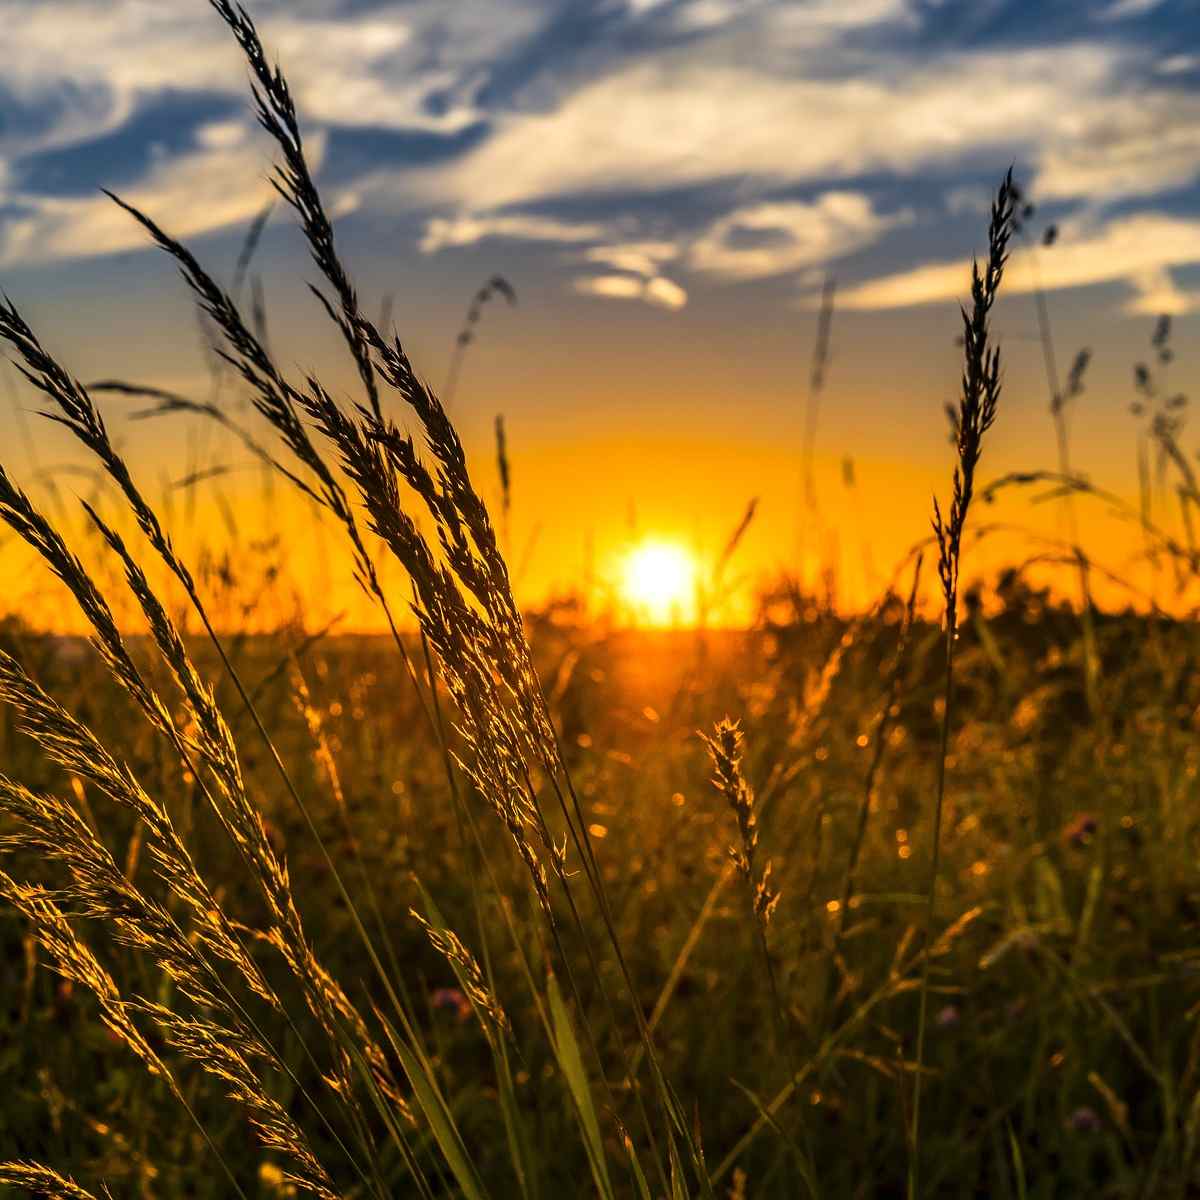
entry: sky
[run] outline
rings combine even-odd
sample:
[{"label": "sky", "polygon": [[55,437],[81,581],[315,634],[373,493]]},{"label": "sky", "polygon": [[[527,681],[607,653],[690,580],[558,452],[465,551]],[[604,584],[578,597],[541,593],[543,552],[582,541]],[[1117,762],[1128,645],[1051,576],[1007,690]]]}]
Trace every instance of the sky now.
[{"label": "sky", "polygon": [[[1007,359],[1003,407],[986,452],[985,474],[1057,465],[1034,293],[1043,287],[1060,376],[1082,347],[1092,350],[1085,393],[1070,402],[1073,465],[1122,496],[1135,496],[1139,422],[1131,413],[1133,363],[1148,358],[1156,317],[1170,313],[1175,354],[1163,391],[1186,390],[1195,373],[1200,281],[1200,0],[408,0],[253,0],[247,8],[288,76],[341,250],[369,313],[386,306],[420,370],[443,388],[456,333],[475,289],[496,272],[512,282],[518,301],[487,304],[452,399],[481,492],[496,497],[493,420],[504,413],[514,476],[508,550],[530,603],[587,579],[611,584],[618,556],[641,538],[678,540],[711,562],[753,498],[759,506],[736,559],[738,578],[833,567],[843,603],[864,604],[928,526],[931,492],[945,492],[950,460],[943,407],[958,389],[958,304],[967,294],[970,256],[984,246],[989,196],[1010,164],[1035,209],[1013,253],[995,323]],[[205,0],[0,0],[7,54],[0,78],[0,283],[47,343],[82,380],[120,376],[208,397],[212,386],[197,324],[178,275],[100,188],[115,190],[183,239],[227,282],[249,225],[270,198],[271,145],[252,119],[245,67],[229,34]],[[135,467],[165,491],[197,469],[229,469],[167,500],[186,507],[200,540],[235,535],[243,549],[278,534],[299,589],[322,579],[322,602],[336,608],[351,591],[349,572],[313,549],[312,516],[267,485],[230,442],[176,420],[132,421],[130,401],[108,396],[104,407]],[[275,353],[289,371],[312,370],[351,396],[354,375],[306,289],[314,273],[286,210],[276,207],[255,258]],[[76,458],[16,379],[0,403],[0,459],[34,487]],[[809,372],[822,284],[836,283],[830,355],[815,444],[816,510],[804,517],[801,464]],[[1097,556],[1146,584],[1136,531],[1085,504],[1080,520]],[[1014,499],[985,514],[1048,538],[1064,534],[1061,506]],[[981,572],[1045,544],[999,532],[975,553]],[[248,420],[242,400],[227,380],[220,401]],[[84,477],[68,466],[58,486],[83,495]]]}]

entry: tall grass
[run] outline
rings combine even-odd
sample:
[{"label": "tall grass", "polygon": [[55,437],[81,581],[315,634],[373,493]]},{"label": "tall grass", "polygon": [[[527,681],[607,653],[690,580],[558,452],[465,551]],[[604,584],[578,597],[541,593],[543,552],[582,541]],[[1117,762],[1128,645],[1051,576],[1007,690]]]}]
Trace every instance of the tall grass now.
[{"label": "tall grass", "polygon": [[[572,845],[606,929],[650,1067],[668,1156],[655,1164],[663,1181],[687,1165],[702,1192],[711,1190],[693,1133],[662,1071],[626,965],[585,817],[560,752],[486,505],[473,487],[457,433],[438,400],[415,373],[399,340],[389,343],[362,314],[305,159],[302,136],[286,78],[270,65],[245,10],[213,0],[251,64],[259,118],[283,154],[275,186],[296,212],[332,299],[314,289],[354,359],[366,402],[348,411],[312,376],[298,387],[285,380],[233,302],[189,252],[148,217],[114,197],[176,261],[225,345],[221,352],[252,390],[257,407],[316,486],[286,475],[333,513],[349,538],[358,579],[392,615],[345,492],[307,434],[305,419],[327,440],[369,517],[371,530],[409,573],[422,640],[456,710],[456,756],[472,791],[507,829],[573,994],[579,997],[550,888],[560,887],[577,933],[585,934],[567,860]],[[334,1065],[325,1071],[344,1124],[364,1152],[363,1183],[377,1190],[382,1186],[361,1095],[365,1089],[402,1155],[411,1160],[405,1127],[413,1118],[392,1071],[395,1059],[458,1187],[479,1195],[480,1182],[423,1049],[400,979],[393,979],[328,850],[323,855],[391,1006],[390,1016],[375,1012],[386,1036],[382,1044],[312,952],[287,875],[244,788],[238,752],[211,688],[200,678],[166,609],[121,537],[88,509],[102,536],[119,560],[198,733],[187,740],[123,656],[102,598],[24,495],[13,490],[5,515],[76,593],[119,680],[178,751],[258,885],[271,922],[263,936],[287,963],[327,1041]],[[45,349],[14,307],[0,311],[0,334],[15,348],[27,378],[56,406],[53,416],[96,456],[125,499],[150,547],[182,586],[284,786],[320,845],[320,835],[209,617],[192,576],[111,440],[90,395]],[[181,1017],[148,1009],[171,1048],[229,1082],[267,1149],[291,1154],[290,1181],[319,1195],[333,1194],[330,1179],[284,1114],[256,1086],[248,1058],[278,1062],[259,1041],[243,1051],[218,1020]],[[49,894],[21,891],[15,883],[8,894],[32,920],[60,969],[95,991],[112,1023],[156,1075],[167,1072],[98,968]],[[607,1190],[607,1172],[570,1016],[558,998],[547,1028],[569,1081],[598,1185]],[[428,926],[435,944],[470,978],[469,996],[486,995],[479,966],[454,935]],[[384,415],[381,384],[410,409],[423,431],[430,469],[412,440]],[[431,546],[403,505],[404,487],[433,521],[439,544]],[[168,954],[162,937],[139,943],[177,983],[182,969]],[[94,915],[120,920],[115,879],[109,891],[89,904]],[[563,834],[554,833],[541,794],[548,784],[557,802]],[[210,1009],[216,993],[198,988],[199,965],[189,979],[191,1001]],[[26,726],[44,744],[56,737],[41,711]],[[609,995],[595,946],[586,946],[596,986]],[[635,1088],[641,1124],[655,1147],[652,1119]],[[180,854],[167,820],[158,819],[158,836]],[[101,845],[81,843],[73,863],[101,853]],[[31,823],[40,813],[30,799],[18,813]],[[87,880],[80,865],[71,878],[78,895]],[[61,824],[72,809],[52,810]]]},{"label": "tall grass", "polygon": [[[996,419],[1001,388],[1000,352],[991,340],[989,320],[1001,284],[1012,231],[1015,201],[1011,169],[992,205],[985,265],[972,264],[971,311],[963,311],[964,368],[961,394],[955,422],[957,461],[953,471],[951,504],[945,517],[935,496],[933,524],[944,607],[945,649],[945,678],[942,702],[941,740],[931,838],[932,845],[926,905],[925,935],[928,942],[933,939],[941,848],[941,836],[946,783],[946,764],[954,706],[954,661],[958,630],[959,583],[963,537],[975,489],[975,475],[982,453],[984,437]],[[926,957],[922,965],[915,1069],[908,1192],[911,1200],[920,1195],[921,1107],[931,958]]]},{"label": "tall grass", "polygon": [[[91,634],[72,705],[54,695],[70,681],[21,634],[0,655],[0,695],[18,733],[0,728],[15,768],[0,777],[1,891],[28,936],[26,1025],[38,983],[34,946],[66,983],[81,1028],[103,1027],[146,1079],[114,1087],[125,1111],[91,1115],[89,1129],[122,1154],[76,1184],[77,1161],[34,1163],[19,1144],[0,1168],[0,1184],[54,1197],[122,1195],[136,1161],[144,1193],[163,1194],[470,1197],[836,1195],[905,1177],[910,1196],[938,1194],[956,1160],[927,1110],[950,1083],[932,1075],[929,1002],[950,968],[1003,971],[1027,961],[1031,990],[1053,973],[1156,1088],[1165,1148],[1151,1178],[1187,1183],[1200,1129],[1200,1044],[1190,1034],[1184,1070],[1169,1068],[1180,1035],[1158,1010],[1137,1027],[1083,978],[1109,876],[1091,874],[1077,914],[1049,857],[1036,852],[1004,878],[1019,897],[1025,868],[1037,879],[1033,902],[939,904],[949,763],[960,721],[960,568],[974,496],[1046,478],[1034,472],[981,489],[975,475],[1000,396],[1000,362],[989,323],[1006,261],[1015,205],[1010,176],[992,207],[987,260],[973,271],[950,505],[933,516],[944,615],[940,634],[919,618],[917,556],[907,603],[890,593],[857,621],[797,612],[772,629],[773,655],[752,678],[749,647],[718,697],[693,686],[659,708],[612,699],[591,633],[553,659],[562,631],[539,621],[536,640],[514,595],[506,553],[447,408],[470,336],[460,335],[443,403],[415,368],[401,338],[365,316],[310,169],[291,89],[241,6],[210,0],[249,63],[257,115],[281,155],[274,183],[302,229],[322,283],[312,289],[356,369],[352,397],[283,369],[240,297],[269,209],[253,224],[229,290],[153,215],[112,197],[177,267],[267,435],[246,428],[221,405],[118,380],[81,384],[9,301],[0,306],[0,333],[43,406],[94,459],[119,506],[82,506],[98,563],[92,565],[0,466],[0,518],[66,589]],[[256,651],[216,619],[200,572],[172,538],[172,523],[111,437],[98,396],[131,393],[220,424],[339,531],[351,571],[390,631],[334,711],[321,670],[307,669],[317,635]],[[1023,1061],[983,1131],[1025,1194],[1043,1076]],[[744,713],[751,740],[725,719],[707,742],[723,809],[703,793],[695,729],[722,709]],[[802,467],[808,481],[833,306],[827,289]],[[752,501],[716,563],[704,611],[720,601],[725,571],[756,511]],[[929,815],[929,875],[913,886],[910,832]],[[504,424],[496,423],[503,523],[512,498]],[[190,1131],[161,1147],[146,1139],[178,1108]],[[495,278],[476,296],[463,333],[471,335],[487,300],[512,293]],[[641,759],[599,742],[615,724],[640,741]],[[1096,1071],[1092,1089],[1114,1115],[1126,1101]],[[117,587],[141,616],[136,635],[116,619]],[[405,690],[365,693],[394,660]],[[846,1158],[845,1140],[860,1135],[880,1162]],[[713,855],[720,828],[737,829],[730,859]],[[1004,696],[974,647],[967,668]],[[888,782],[888,757],[904,754],[905,781]],[[1054,482],[1083,495],[1064,458]],[[983,718],[971,735],[1010,746]],[[387,560],[404,571],[403,588],[385,587]],[[72,1102],[44,1083],[58,1117]],[[1180,860],[1163,859],[1160,898]],[[1129,1117],[1114,1125],[1138,1155]],[[702,663],[718,677],[716,638]],[[989,671],[1007,648],[990,641]],[[987,782],[1012,789],[1003,766]]]}]

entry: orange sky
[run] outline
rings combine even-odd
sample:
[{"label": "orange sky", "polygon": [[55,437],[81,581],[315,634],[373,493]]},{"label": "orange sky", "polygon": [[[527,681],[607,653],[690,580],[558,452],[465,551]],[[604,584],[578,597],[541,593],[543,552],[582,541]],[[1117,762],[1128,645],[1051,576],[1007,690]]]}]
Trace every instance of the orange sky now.
[{"label": "orange sky", "polygon": [[[695,395],[689,420],[678,397],[667,417],[654,393],[614,398],[609,417],[594,396],[606,390],[593,379],[591,401],[553,421],[507,417],[514,496],[506,548],[519,597],[531,606],[590,583],[591,608],[631,616],[621,577],[629,550],[648,540],[677,544],[693,556],[704,579],[752,498],[757,512],[724,577],[728,594],[709,616],[715,623],[741,623],[751,614],[755,590],[779,571],[799,572],[815,583],[822,569],[834,568],[839,603],[851,609],[873,600],[909,548],[928,533],[931,494],[947,495],[951,458],[938,396],[907,396],[900,380],[892,410],[842,384],[831,369],[815,465],[818,512],[803,540],[800,421],[795,410],[779,420],[775,398],[742,394],[721,405],[711,393]],[[102,400],[131,462],[193,564],[230,554],[238,584],[228,596],[215,576],[208,583],[230,623],[266,626],[298,611],[311,629],[344,612],[343,628],[377,628],[378,618],[353,585],[343,537],[281,478],[268,482],[260,469],[204,423],[124,422],[128,401]],[[1002,411],[986,449],[982,477],[1053,465],[1052,427],[1031,365],[1017,358],[1009,370]],[[1039,539],[1065,537],[1062,505],[1033,503],[1015,491],[1002,503],[975,506],[975,525],[1007,526],[968,551],[965,575],[971,577],[1052,549]],[[1135,499],[1134,423],[1115,397],[1108,403],[1084,397],[1075,459],[1097,482]],[[1142,542],[1135,526],[1109,516],[1098,501],[1078,500],[1084,547],[1140,589],[1151,585],[1150,569],[1136,559]],[[38,469],[85,462],[57,431],[32,415],[26,421],[37,437],[37,467],[20,441],[8,444],[8,466],[55,516],[59,510]],[[503,528],[491,421],[477,393],[464,387],[460,413],[473,477]],[[10,539],[0,549],[7,609],[46,618],[55,586],[40,569],[27,570],[32,554]],[[57,476],[59,501],[94,494],[89,479],[73,471]],[[165,488],[194,469],[222,463],[236,469],[191,488]],[[278,564],[281,576],[248,617],[242,602],[258,595],[265,565]],[[97,547],[73,518],[68,525],[88,561],[96,561]],[[1124,603],[1130,594],[1100,580],[1095,593],[1107,603]],[[1073,594],[1073,574],[1045,567],[1039,572]],[[954,346],[936,356],[946,380],[954,380]],[[121,520],[111,489],[101,489],[101,512]],[[1159,602],[1173,606],[1170,577],[1159,578]],[[1108,451],[1123,431],[1128,462]],[[384,578],[401,597],[404,583],[389,567]],[[1158,501],[1161,518],[1175,532],[1180,522]],[[853,458],[853,486],[846,485],[845,457]],[[489,351],[484,347],[474,368],[482,373]],[[557,385],[568,395],[569,376]]]},{"label": "orange sky", "polygon": [[[1193,0],[1082,0],[1069,4],[814,0],[806,5],[702,0],[449,4],[434,0],[255,0],[249,7],[292,81],[311,159],[366,313],[390,309],[413,360],[440,390],[463,313],[481,281],[499,272],[516,288],[518,304],[489,303],[466,357],[454,408],[480,491],[497,497],[492,423],[504,414],[515,483],[508,553],[525,603],[588,586],[594,607],[618,600],[623,558],[641,538],[679,544],[706,574],[751,499],[758,512],[726,576],[736,593],[713,620],[745,620],[756,588],[777,573],[834,574],[844,607],[868,604],[913,542],[927,535],[932,494],[947,495],[951,462],[943,408],[959,388],[958,302],[968,291],[968,259],[983,243],[988,198],[1010,162],[1038,208],[1014,250],[994,327],[1006,356],[1006,387],[981,476],[1057,464],[1032,288],[1045,286],[1060,376],[1081,347],[1093,351],[1084,394],[1070,403],[1074,467],[1136,504],[1138,425],[1130,414],[1133,364],[1146,359],[1157,313],[1173,313],[1175,358],[1164,394],[1196,378],[1195,315],[1200,306],[1200,61],[1179,35],[1194,28]],[[248,227],[263,204],[273,152],[251,118],[241,54],[207,4],[160,7],[134,0],[37,0],[13,24],[0,151],[0,282],[48,345],[81,380],[117,377],[211,398],[194,311],[173,268],[98,190],[114,187],[184,238],[216,278],[228,282]],[[193,562],[232,552],[243,592],[266,560],[281,574],[252,615],[262,625],[296,609],[313,626],[344,610],[349,627],[376,624],[354,587],[340,538],[278,480],[270,494],[244,453],[190,421],[130,422],[136,402],[108,396],[102,406],[148,493],[169,495],[168,522]],[[276,359],[291,378],[313,369],[336,394],[354,396],[343,348],[306,288],[314,272],[290,214],[277,207],[255,256]],[[32,411],[37,401],[14,374],[10,405],[0,393],[0,461],[42,501],[92,493],[77,450]],[[827,275],[838,281],[831,353],[816,442],[817,516],[801,544],[801,448],[816,302]],[[1040,553],[1065,530],[1061,507],[1012,499],[973,516],[1027,531],[993,535],[968,554],[967,577]],[[1136,528],[1080,501],[1084,549],[1141,588],[1152,584]],[[48,583],[12,542],[0,542],[1,607],[44,615]],[[1155,513],[1182,538],[1174,503],[1159,497]],[[243,401],[228,384],[219,401],[254,426]],[[213,467],[222,473],[189,490],[171,485]],[[1096,583],[1101,598],[1124,603],[1125,591]],[[1159,601],[1187,604],[1159,580]]]}]

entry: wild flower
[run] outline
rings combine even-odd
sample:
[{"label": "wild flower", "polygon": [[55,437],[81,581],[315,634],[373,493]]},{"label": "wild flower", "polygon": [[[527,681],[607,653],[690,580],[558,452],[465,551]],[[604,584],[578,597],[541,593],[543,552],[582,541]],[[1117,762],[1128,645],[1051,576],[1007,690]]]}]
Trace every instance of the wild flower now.
[{"label": "wild flower", "polygon": [[943,1030],[949,1030],[957,1028],[961,1023],[962,1018],[960,1009],[955,1005],[949,1004],[942,1007],[934,1018],[938,1027]]},{"label": "wild flower", "polygon": [[430,994],[430,1001],[435,1008],[452,1011],[460,1022],[464,1022],[470,1018],[472,1011],[471,1004],[463,992],[457,988],[437,988]]},{"label": "wild flower", "polygon": [[[472,1007],[489,1032],[503,1034],[510,1031],[509,1020],[488,985],[482,969],[475,957],[453,931],[434,925],[414,909],[410,909],[410,915],[424,930],[431,944],[455,968],[466,996],[463,1002],[469,1004],[468,1013]],[[463,995],[456,989],[439,989],[434,995],[435,1006],[440,996],[442,1006],[449,1007],[447,1002]]]}]

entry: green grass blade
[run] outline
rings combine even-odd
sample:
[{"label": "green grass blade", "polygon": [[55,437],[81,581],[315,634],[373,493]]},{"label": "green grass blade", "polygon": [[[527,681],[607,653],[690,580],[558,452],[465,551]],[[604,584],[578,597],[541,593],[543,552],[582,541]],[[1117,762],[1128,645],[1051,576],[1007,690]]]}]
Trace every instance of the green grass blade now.
[{"label": "green grass blade", "polygon": [[584,1136],[584,1141],[593,1177],[600,1195],[607,1200],[615,1200],[610,1181],[599,1124],[585,1072],[582,1057],[569,1014],[554,975],[550,973],[548,977],[548,995],[554,1035],[554,1051],[572,1096]]},{"label": "green grass blade", "polygon": [[629,1135],[625,1132],[624,1141],[628,1156],[631,1170],[637,1189],[638,1200],[652,1200],[652,1194],[645,1175],[641,1167],[635,1147]]},{"label": "green grass blade", "polygon": [[424,1117],[449,1169],[467,1200],[485,1200],[486,1193],[450,1110],[438,1087],[428,1060],[399,1036],[382,1014],[378,1014],[390,1043],[413,1090],[413,1096]]},{"label": "green grass blade", "polygon": [[1021,1148],[1013,1130],[1011,1122],[1007,1122],[1007,1130],[1010,1152],[1016,1184],[1018,1200],[1027,1200],[1027,1184]]},{"label": "green grass blade", "polygon": [[[516,1097],[505,1038],[494,1032],[486,1017],[476,1011],[491,1053],[497,1076],[499,1104],[513,1168],[520,1186],[521,1195],[531,1200],[537,1196],[536,1180],[537,1176],[524,1116]],[[449,927],[436,903],[419,879],[414,876],[414,883],[420,895],[426,918],[437,931],[448,931]],[[471,993],[469,982],[461,965],[451,957],[444,960],[449,964],[462,992],[469,997]]]}]

